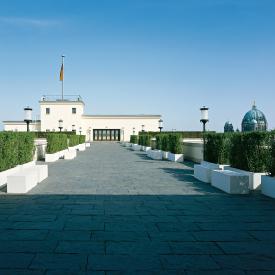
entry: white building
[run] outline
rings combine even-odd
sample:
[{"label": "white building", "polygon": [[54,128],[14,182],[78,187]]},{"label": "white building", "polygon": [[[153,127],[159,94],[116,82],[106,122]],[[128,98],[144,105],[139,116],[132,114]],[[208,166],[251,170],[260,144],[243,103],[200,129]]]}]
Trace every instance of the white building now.
[{"label": "white building", "polygon": [[[75,130],[77,134],[85,134],[88,141],[129,141],[131,134],[136,134],[143,129],[146,131],[158,131],[160,115],[84,115],[84,109],[85,105],[80,96],[73,99],[65,100],[55,99],[45,96],[39,101],[40,107],[40,120],[34,121],[30,123],[30,131],[60,131],[59,126],[62,126],[62,131],[71,131]],[[5,131],[26,131],[27,127],[25,121],[3,121]],[[59,124],[59,120],[63,121],[62,125]]]}]

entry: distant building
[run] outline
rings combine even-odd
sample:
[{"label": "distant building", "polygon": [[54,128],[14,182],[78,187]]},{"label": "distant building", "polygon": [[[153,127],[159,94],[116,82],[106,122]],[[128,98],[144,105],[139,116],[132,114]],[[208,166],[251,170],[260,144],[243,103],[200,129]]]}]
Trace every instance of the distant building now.
[{"label": "distant building", "polygon": [[[144,128],[145,131],[159,131],[159,121],[161,117],[160,115],[146,115],[142,114],[138,115],[84,115],[84,108],[85,105],[80,96],[68,99],[53,98],[50,96],[45,96],[39,101],[40,107],[40,120],[33,121],[30,125],[30,131],[59,131],[59,120],[63,120],[62,131],[76,131],[77,134],[82,134],[86,135],[86,139],[90,141],[129,141],[132,134],[136,134]],[[5,131],[26,131],[26,123],[23,121],[3,121]]]},{"label": "distant building", "polygon": [[268,127],[267,121],[265,116],[263,112],[257,109],[255,103],[254,103],[251,110],[246,113],[242,121],[242,130],[243,132],[256,131],[266,131]]},{"label": "distant building", "polygon": [[227,121],[224,126],[224,130],[225,134],[227,132],[234,132],[234,128],[232,124],[233,123],[231,123],[228,121]]}]

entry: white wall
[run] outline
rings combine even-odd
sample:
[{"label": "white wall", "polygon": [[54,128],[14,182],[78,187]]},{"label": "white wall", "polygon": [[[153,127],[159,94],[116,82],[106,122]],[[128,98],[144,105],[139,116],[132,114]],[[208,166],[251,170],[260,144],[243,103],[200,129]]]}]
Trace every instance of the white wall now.
[{"label": "white wall", "polygon": [[[30,131],[59,131],[59,125],[58,120],[63,119],[63,127],[62,131],[72,131],[72,125],[75,125],[76,132],[79,134],[79,128],[82,127],[82,134],[86,135],[87,140],[89,140],[89,127],[91,127],[91,141],[93,137],[93,129],[119,129],[121,134],[121,140],[128,141],[133,133],[133,128],[135,128],[135,134],[142,130],[142,125],[145,125],[144,130],[147,131],[158,131],[158,122],[161,116],[155,115],[132,115],[110,116],[106,115],[102,116],[84,115],[84,103],[81,101],[40,101],[40,115],[41,123],[36,125],[32,123],[30,126]],[[4,122],[4,130],[11,130],[26,131],[26,123],[13,122],[9,123]],[[46,115],[46,108],[50,108],[50,113]],[[76,114],[72,114],[72,108],[76,108]]]},{"label": "white wall", "polygon": [[[40,101],[40,109],[41,127],[41,131],[45,131],[47,130],[54,131],[59,131],[59,124],[58,122],[61,118],[63,121],[63,131],[72,131],[72,125],[75,125],[77,131],[81,125],[81,118],[83,114],[84,110],[84,103],[81,101],[67,101],[69,102],[63,101]],[[46,108],[50,108],[50,114],[46,114]],[[72,108],[76,108],[76,114],[72,114]]]},{"label": "white wall", "polygon": [[[27,127],[26,123],[22,122],[17,122],[19,123],[13,122],[9,123],[9,122],[5,123],[4,124],[4,131],[14,131],[25,132],[27,131]],[[40,123],[32,123],[29,125],[30,131],[40,131]]]},{"label": "white wall", "polygon": [[83,134],[87,134],[86,135],[88,141],[89,137],[88,131],[91,126],[91,141],[93,137],[93,129],[121,129],[121,141],[129,141],[130,137],[133,133],[133,126],[135,129],[135,133],[138,134],[142,129],[141,125],[145,125],[145,131],[158,131],[158,122],[161,117],[154,117],[150,116],[142,117],[135,116],[119,117],[120,116],[113,117],[109,117],[87,116],[83,116],[82,122]]}]

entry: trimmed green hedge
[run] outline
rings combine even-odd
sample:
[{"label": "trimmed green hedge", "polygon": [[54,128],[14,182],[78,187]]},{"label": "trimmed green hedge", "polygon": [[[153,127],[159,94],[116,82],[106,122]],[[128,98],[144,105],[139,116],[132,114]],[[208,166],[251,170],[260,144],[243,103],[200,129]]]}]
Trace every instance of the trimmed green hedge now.
[{"label": "trimmed green hedge", "polygon": [[[151,136],[149,135],[144,135],[143,138],[143,145],[142,143],[143,146],[150,147],[151,145]],[[140,136],[139,138],[141,138]]]},{"label": "trimmed green hedge", "polygon": [[59,151],[66,150],[64,149],[68,148],[67,140],[67,136],[66,134],[58,133],[52,133],[48,135],[47,136],[47,145],[46,152],[49,153],[55,153]]},{"label": "trimmed green hedge", "polygon": [[0,135],[0,171],[4,171],[11,168],[15,167],[17,165],[23,164],[29,162],[33,160],[34,148],[34,135],[31,133],[27,133],[21,132],[23,133],[13,132],[1,132]]},{"label": "trimmed green hedge", "polygon": [[66,134],[68,137],[69,138],[72,134],[73,136],[76,135],[76,132],[74,131],[75,132],[71,131],[61,132],[55,131],[57,132],[33,132],[36,138],[48,138],[46,137],[50,134],[57,134],[61,133],[62,134]]},{"label": "trimmed green hedge", "polygon": [[274,139],[274,132],[253,132],[239,133],[241,132],[218,134],[206,134],[205,160],[211,162],[225,164],[230,164],[232,167],[251,172],[270,172],[271,174],[275,173],[275,162],[271,162],[275,157],[275,148],[271,146]]},{"label": "trimmed green hedge", "polygon": [[271,159],[270,164],[269,171],[271,175],[271,176],[275,176],[275,140],[272,141],[271,152]]},{"label": "trimmed green hedge", "polygon": [[168,152],[169,150],[169,136],[168,134],[164,134],[162,135],[161,146],[161,150],[164,151]]},{"label": "trimmed green hedge", "polygon": [[158,134],[157,136],[156,134],[156,149],[161,150],[162,150],[162,143],[163,135],[162,134]]},{"label": "trimmed green hedge", "polygon": [[69,143],[69,147],[71,147],[75,146],[79,144],[79,136],[77,135],[70,135],[69,137],[68,135]]},{"label": "trimmed green hedge", "polygon": [[231,139],[230,162],[231,166],[240,169],[252,172],[267,172],[270,165],[270,158],[271,154],[270,145],[271,132],[250,132],[248,133],[234,133]]},{"label": "trimmed green hedge", "polygon": [[138,136],[136,135],[131,135],[130,138],[130,143],[137,144],[138,142]]},{"label": "trimmed green hedge", "polygon": [[205,134],[205,143],[204,160],[208,161],[209,162],[223,164],[229,164],[230,149],[231,143],[231,137],[230,133],[209,133]]},{"label": "trimmed green hedge", "polygon": [[169,134],[168,141],[169,139],[169,151],[174,154],[182,154],[183,150],[182,137],[181,135],[177,133],[172,133],[174,134]]},{"label": "trimmed green hedge", "polygon": [[84,135],[79,135],[79,144],[85,143],[86,139],[86,136]]},{"label": "trimmed green hedge", "polygon": [[[150,132],[139,132],[139,135],[149,134],[151,137],[155,137],[160,134],[161,135],[175,134],[179,134],[182,138],[202,138],[203,136],[203,132],[201,131],[162,131],[161,134],[158,130],[158,132],[148,131]],[[210,133],[215,133],[214,131],[210,131]]]}]

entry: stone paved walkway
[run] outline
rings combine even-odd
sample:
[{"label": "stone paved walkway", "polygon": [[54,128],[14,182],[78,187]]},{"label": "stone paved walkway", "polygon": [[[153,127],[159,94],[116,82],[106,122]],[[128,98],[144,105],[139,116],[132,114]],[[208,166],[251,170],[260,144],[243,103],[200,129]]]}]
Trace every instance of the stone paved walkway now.
[{"label": "stone paved walkway", "polygon": [[0,194],[0,274],[151,274],[275,274],[275,201],[258,194],[243,196],[229,196],[195,180],[190,165],[177,164],[165,161],[154,161],[147,159],[144,153],[130,151],[115,143],[105,144],[97,143],[85,152],[80,152],[74,161],[61,160],[49,165],[49,178],[25,196]]}]

